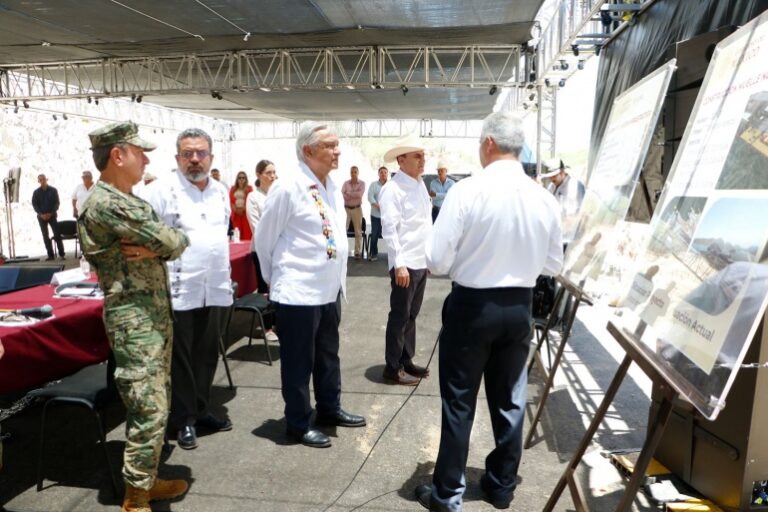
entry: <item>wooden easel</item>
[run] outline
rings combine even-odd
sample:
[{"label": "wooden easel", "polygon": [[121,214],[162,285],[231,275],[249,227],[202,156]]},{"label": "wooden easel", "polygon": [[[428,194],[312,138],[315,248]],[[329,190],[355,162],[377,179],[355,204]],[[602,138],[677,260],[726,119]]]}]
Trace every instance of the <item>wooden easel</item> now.
[{"label": "wooden easel", "polygon": [[[538,362],[546,378],[546,382],[538,405],[524,443],[526,449],[531,446],[531,442],[553,384],[556,371],[559,366],[576,317],[576,314],[581,303],[592,305],[591,301],[585,294],[582,288],[576,285],[562,275],[556,278],[561,285],[556,295],[554,306],[541,335],[538,340],[535,352],[528,366],[529,375],[536,361]],[[540,353],[541,346],[545,341],[549,352],[549,331],[553,328],[557,317],[557,313],[563,301],[567,300],[569,296],[573,297],[573,301],[566,305],[563,317],[566,322],[566,326],[562,333],[560,343],[548,372],[544,365]]]},{"label": "wooden easel", "polygon": [[662,399],[656,415],[649,425],[645,441],[621,501],[615,510],[619,512],[630,511],[637,492],[644,481],[646,470],[661,439],[664,429],[672,411],[673,400],[679,395],[679,391],[675,389],[659,367],[643,353],[631,339],[630,335],[609,322],[607,328],[626,353],[602,401],[569,464],[557,484],[543,510],[545,512],[553,511],[567,484],[577,512],[588,511],[587,503],[575,477],[575,472],[584,454],[605,416],[626,374],[631,363],[635,362],[658,387],[662,394]]}]

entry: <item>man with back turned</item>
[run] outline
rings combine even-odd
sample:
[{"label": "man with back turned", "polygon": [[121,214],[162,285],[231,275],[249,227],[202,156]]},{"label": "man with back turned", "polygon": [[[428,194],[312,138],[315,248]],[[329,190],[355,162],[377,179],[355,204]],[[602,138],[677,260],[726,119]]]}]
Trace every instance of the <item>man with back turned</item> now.
[{"label": "man with back turned", "polygon": [[507,508],[513,497],[522,450],[522,431],[526,401],[527,373],[525,369],[531,334],[531,311],[532,289],[539,274],[558,274],[562,266],[561,224],[557,202],[554,197],[527,176],[518,160],[524,141],[521,121],[507,112],[497,112],[487,117],[482,127],[479,154],[482,170],[454,185],[446,198],[426,245],[427,266],[433,274],[449,274],[454,285],[443,306],[443,328],[440,344],[439,360],[442,409],[441,440],[431,486],[419,486],[416,490],[417,499],[427,509],[441,511],[461,511],[465,486],[465,470],[479,387],[483,376],[496,446],[486,458],[485,471],[480,484],[487,500],[496,508]]}]

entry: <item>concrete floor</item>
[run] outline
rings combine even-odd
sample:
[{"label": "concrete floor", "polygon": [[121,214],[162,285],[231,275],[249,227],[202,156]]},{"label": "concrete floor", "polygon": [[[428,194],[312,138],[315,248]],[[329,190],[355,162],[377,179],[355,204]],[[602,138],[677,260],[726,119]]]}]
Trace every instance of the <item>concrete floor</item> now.
[{"label": "concrete floor", "polygon": [[[366,415],[368,427],[360,429],[329,429],[334,446],[321,450],[290,443],[285,439],[277,344],[270,346],[275,365],[267,366],[265,349],[260,338],[249,348],[246,337],[247,317],[238,313],[233,320],[233,341],[228,353],[236,390],[229,390],[221,362],[213,390],[215,413],[228,416],[235,423],[233,431],[201,436],[197,450],[185,451],[173,446],[160,467],[160,476],[187,478],[191,483],[190,492],[179,502],[155,504],[153,510],[194,511],[377,511],[422,510],[412,495],[416,485],[429,482],[440,438],[440,408],[437,356],[431,362],[432,376],[415,389],[386,385],[382,381],[384,334],[388,308],[389,281],[385,257],[376,263],[349,260],[349,301],[343,308],[341,328],[342,404],[347,411]],[[36,404],[3,423],[3,431],[13,435],[4,448],[5,467],[0,473],[0,511],[114,511],[120,502],[112,494],[102,452],[95,440],[92,422],[85,411],[54,407],[49,415],[44,488],[40,493],[34,488],[41,406]],[[549,399],[533,446],[524,453],[519,475],[521,479],[511,510],[541,511],[566,465],[624,354],[604,329],[608,312],[597,308],[582,307],[554,390]],[[614,510],[623,490],[623,480],[600,451],[639,448],[644,440],[650,391],[648,382],[640,372],[632,369],[577,473],[592,511]],[[484,458],[494,444],[487,409],[481,392],[467,468],[466,512],[495,510],[482,500],[478,481],[483,472]],[[439,333],[441,305],[451,285],[446,279],[430,278],[418,323],[417,364],[427,364]],[[121,406],[118,402],[108,409],[108,450],[118,476],[124,437]],[[525,428],[535,409],[542,384],[541,374],[535,370],[529,383],[529,412]],[[555,510],[575,509],[566,489]],[[640,495],[633,510],[658,510]]]}]

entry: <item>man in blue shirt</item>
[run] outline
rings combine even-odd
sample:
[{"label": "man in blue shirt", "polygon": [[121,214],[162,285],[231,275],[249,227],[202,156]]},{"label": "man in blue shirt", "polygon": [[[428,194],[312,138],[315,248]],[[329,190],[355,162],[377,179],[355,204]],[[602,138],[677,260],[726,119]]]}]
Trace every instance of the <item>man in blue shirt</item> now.
[{"label": "man in blue shirt", "polygon": [[53,234],[53,238],[56,242],[60,259],[65,259],[63,243],[59,230],[57,219],[57,211],[60,204],[58,192],[55,188],[48,185],[46,175],[40,174],[37,179],[40,187],[33,192],[32,201],[33,208],[37,215],[38,220],[47,254],[46,261],[54,260],[54,254],[51,239],[48,233],[48,225],[50,225]]},{"label": "man in blue shirt", "polygon": [[429,195],[432,199],[432,221],[435,222],[448,190],[456,183],[453,180],[447,177],[447,167],[443,162],[439,162],[437,167],[438,175],[438,179],[431,181],[430,186]]}]

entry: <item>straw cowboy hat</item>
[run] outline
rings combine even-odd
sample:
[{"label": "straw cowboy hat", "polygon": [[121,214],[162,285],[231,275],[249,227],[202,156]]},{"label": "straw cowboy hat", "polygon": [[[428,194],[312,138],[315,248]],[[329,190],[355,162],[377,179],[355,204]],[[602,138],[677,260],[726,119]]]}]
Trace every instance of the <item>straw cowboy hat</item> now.
[{"label": "straw cowboy hat", "polygon": [[554,176],[558,174],[563,169],[569,168],[569,166],[565,165],[560,158],[552,158],[542,162],[542,166],[547,171],[540,174],[540,178],[549,178]]},{"label": "straw cowboy hat", "polygon": [[383,158],[385,162],[395,161],[398,156],[408,153],[418,151],[425,151],[425,146],[421,138],[412,133],[397,139],[391,149],[386,152]]}]

